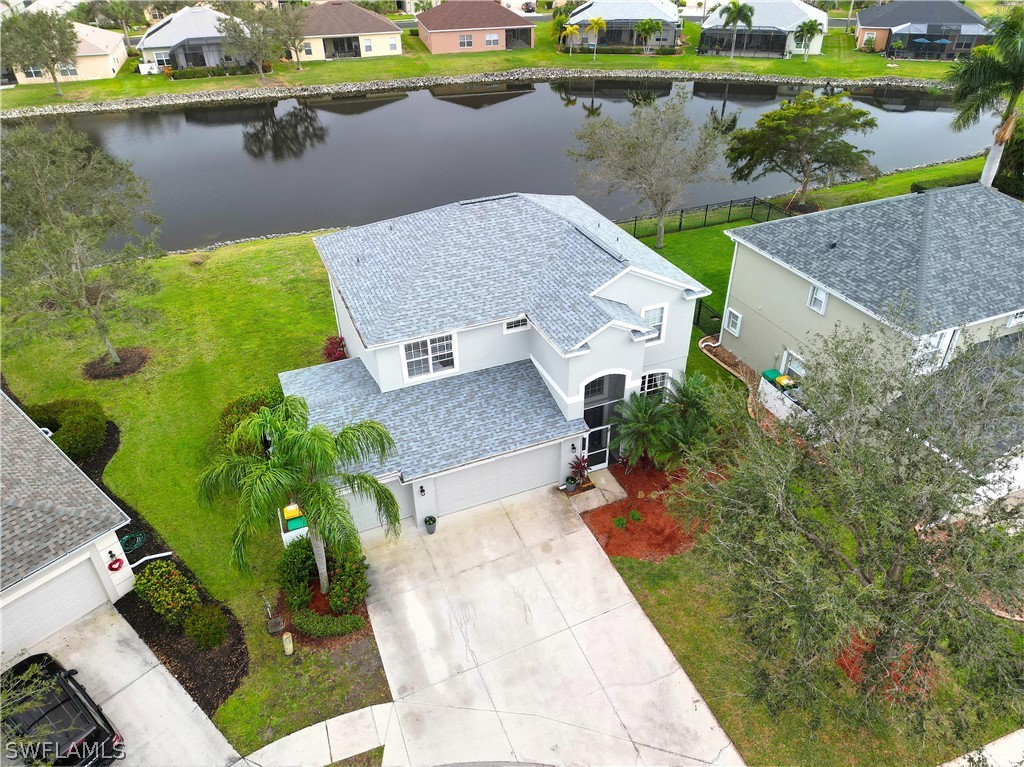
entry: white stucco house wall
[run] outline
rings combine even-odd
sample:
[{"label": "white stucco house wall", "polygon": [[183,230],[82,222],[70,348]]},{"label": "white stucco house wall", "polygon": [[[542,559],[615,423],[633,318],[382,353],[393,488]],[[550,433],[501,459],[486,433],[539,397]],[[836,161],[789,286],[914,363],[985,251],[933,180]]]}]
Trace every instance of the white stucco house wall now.
[{"label": "white stucco house wall", "polygon": [[[127,515],[107,496],[5,395],[0,393],[0,494],[3,500],[0,509],[0,624],[2,628],[2,661],[5,666],[25,650],[103,604],[113,602],[133,589],[134,577],[116,532],[130,521]],[[119,559],[123,564],[113,570],[110,563]]]},{"label": "white stucco house wall", "polygon": [[[610,421],[614,404],[633,393],[654,391],[684,372],[696,299],[710,294],[709,290],[575,197],[513,194],[456,203],[315,238],[315,243],[328,271],[338,328],[353,358],[279,374],[284,393],[306,398],[312,421],[336,430],[356,420],[373,419],[386,425],[398,447],[386,463],[363,466],[388,485],[400,503],[403,518],[439,516],[540,486],[562,484],[574,454],[586,454],[593,469],[612,462]],[[365,531],[380,525],[372,506],[356,498],[350,499],[357,527]]]},{"label": "white stucco house wall", "polygon": [[[740,25],[737,30],[736,56],[770,56],[817,55],[821,54],[824,37],[828,32],[828,16],[826,12],[800,0],[745,0],[753,9],[752,28]],[[706,53],[717,50],[727,56],[731,48],[732,29],[725,27],[717,5],[710,4],[708,14],[702,25],[699,47]],[[809,20],[820,22],[823,33],[805,41],[797,32],[798,26]]]}]

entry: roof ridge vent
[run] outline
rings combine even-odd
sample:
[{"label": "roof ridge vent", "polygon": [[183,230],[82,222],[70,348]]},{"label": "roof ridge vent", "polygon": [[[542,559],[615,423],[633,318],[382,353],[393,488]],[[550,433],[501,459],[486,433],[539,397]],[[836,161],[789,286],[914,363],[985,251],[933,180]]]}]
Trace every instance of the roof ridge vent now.
[{"label": "roof ridge vent", "polygon": [[578,232],[600,248],[613,258],[621,263],[628,263],[625,257],[611,249],[608,243],[601,239],[600,235],[589,231],[578,224],[572,224],[573,228]]},{"label": "roof ridge vent", "polygon": [[499,195],[490,197],[478,198],[472,200],[462,201],[458,203],[461,206],[465,206],[478,204],[488,202],[515,198],[519,196],[518,193],[508,193],[510,194]]}]

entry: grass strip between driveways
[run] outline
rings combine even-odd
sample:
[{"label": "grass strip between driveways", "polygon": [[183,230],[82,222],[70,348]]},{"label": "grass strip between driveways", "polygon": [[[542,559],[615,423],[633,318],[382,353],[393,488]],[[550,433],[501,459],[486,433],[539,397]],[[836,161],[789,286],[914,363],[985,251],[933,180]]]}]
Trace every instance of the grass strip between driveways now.
[{"label": "grass strip between driveways", "polygon": [[[855,51],[853,35],[834,29],[823,42],[823,56],[812,56],[805,64],[800,56],[791,59],[738,57],[731,63],[727,55],[695,55],[695,47],[701,33],[697,24],[687,23],[684,32],[689,42],[682,55],[666,56],[598,53],[595,61],[591,53],[577,51],[572,55],[555,51],[552,36],[552,22],[540,22],[535,29],[535,49],[438,55],[430,54],[419,38],[403,32],[403,55],[305,63],[299,72],[292,63],[276,62],[269,84],[280,86],[318,85],[420,77],[476,74],[524,68],[571,68],[583,70],[633,69],[776,75],[810,78],[861,79],[892,76],[940,81],[949,67],[945,62],[903,61],[895,68],[889,68],[883,56]],[[130,72],[127,63],[116,77],[105,80],[63,83],[64,99],[57,97],[52,84],[22,85],[0,92],[0,109],[10,109],[78,102],[99,102],[127,98],[258,87],[258,77],[251,75],[172,81],[162,75],[145,76]]]}]

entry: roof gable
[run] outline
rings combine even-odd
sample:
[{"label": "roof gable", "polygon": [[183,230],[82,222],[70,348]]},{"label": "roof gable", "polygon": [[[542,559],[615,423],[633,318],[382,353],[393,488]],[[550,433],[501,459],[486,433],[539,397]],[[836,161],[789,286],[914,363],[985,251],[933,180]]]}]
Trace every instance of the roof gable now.
[{"label": "roof gable", "polygon": [[492,0],[448,0],[417,15],[417,22],[429,31],[451,31],[473,29],[532,27],[534,23]]},{"label": "roof gable", "polygon": [[[827,29],[828,13],[799,0],[746,0],[754,9],[753,28],[772,28],[784,31],[794,31],[802,23],[810,19],[819,21]],[[723,27],[723,20],[717,10],[711,10],[701,27],[707,29]]]},{"label": "roof gable", "polygon": [[181,9],[147,31],[137,46],[139,49],[154,48],[171,48],[188,39],[209,39],[221,37],[220,22],[231,17],[213,9],[202,6],[188,6]]},{"label": "roof gable", "polygon": [[389,33],[402,33],[395,23],[383,16],[346,0],[331,0],[308,8],[303,32],[308,37],[339,36],[352,36],[360,34]]},{"label": "roof gable", "polygon": [[911,23],[926,24],[984,24],[982,17],[956,0],[893,0],[895,1],[861,10],[858,14],[858,25],[868,27],[891,28]]},{"label": "roof gable", "polygon": [[570,15],[570,23],[585,22],[600,16],[606,21],[635,21],[649,18],[667,23],[679,23],[678,6],[668,0],[593,0],[575,9]]},{"label": "roof gable", "polygon": [[114,51],[123,41],[122,33],[115,32],[84,24],[74,22],[73,24],[78,40],[77,56],[105,55]]}]

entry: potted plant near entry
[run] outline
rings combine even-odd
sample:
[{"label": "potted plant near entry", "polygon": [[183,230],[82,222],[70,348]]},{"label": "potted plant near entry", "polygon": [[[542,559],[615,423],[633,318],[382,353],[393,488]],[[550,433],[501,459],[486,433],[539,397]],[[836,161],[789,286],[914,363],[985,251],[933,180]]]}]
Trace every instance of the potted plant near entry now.
[{"label": "potted plant near entry", "polygon": [[565,483],[566,491],[571,494],[576,490],[577,484],[576,479],[574,475],[570,474],[565,479]]},{"label": "potted plant near entry", "polygon": [[576,455],[570,463],[571,474],[566,478],[566,483],[567,491],[571,493],[579,486],[586,483],[589,475],[589,467],[586,455]]},{"label": "potted plant near entry", "polygon": [[437,521],[435,516],[431,515],[424,518],[424,523],[428,534],[433,534],[435,533]]}]

